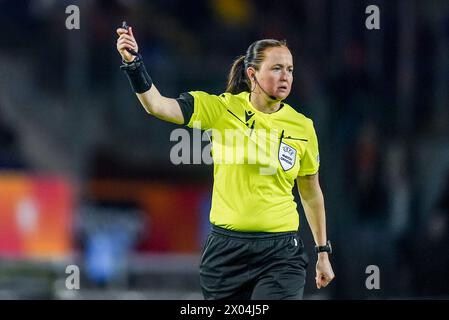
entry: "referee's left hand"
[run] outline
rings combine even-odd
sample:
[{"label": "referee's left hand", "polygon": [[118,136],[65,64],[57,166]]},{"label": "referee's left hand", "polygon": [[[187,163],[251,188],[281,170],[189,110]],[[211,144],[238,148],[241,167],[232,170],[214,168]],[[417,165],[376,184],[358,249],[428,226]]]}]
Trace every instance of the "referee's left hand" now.
[{"label": "referee's left hand", "polygon": [[322,287],[326,287],[335,277],[335,276],[330,263],[327,252],[323,252],[318,254],[318,260],[316,266],[316,283],[318,290]]}]

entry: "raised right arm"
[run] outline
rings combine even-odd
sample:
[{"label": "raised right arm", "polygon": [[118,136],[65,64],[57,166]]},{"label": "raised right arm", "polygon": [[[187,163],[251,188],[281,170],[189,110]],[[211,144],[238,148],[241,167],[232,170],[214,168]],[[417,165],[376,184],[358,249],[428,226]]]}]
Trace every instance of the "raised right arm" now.
[{"label": "raised right arm", "polygon": [[150,114],[162,120],[178,124],[184,124],[184,118],[179,104],[176,99],[170,98],[165,97],[161,95],[153,83],[151,89],[141,94],[137,93],[136,94],[139,100],[146,111]]},{"label": "raised right arm", "polygon": [[127,50],[132,50],[138,53],[138,46],[132,31],[132,26],[128,29],[120,28],[117,29],[117,33],[119,37],[117,41],[117,49],[121,56],[124,63],[122,67],[128,75],[132,86],[139,100],[146,111],[150,114],[162,120],[178,124],[184,124],[185,120],[180,105],[176,99],[164,97],[158,90],[147,73],[143,64],[143,61],[140,61],[141,65],[134,55],[133,55]]}]

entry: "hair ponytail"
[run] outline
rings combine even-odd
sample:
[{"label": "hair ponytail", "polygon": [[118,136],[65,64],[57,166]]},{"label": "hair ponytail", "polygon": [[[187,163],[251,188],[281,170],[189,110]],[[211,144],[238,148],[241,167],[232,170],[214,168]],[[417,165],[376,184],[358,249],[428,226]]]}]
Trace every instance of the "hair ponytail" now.
[{"label": "hair ponytail", "polygon": [[231,68],[228,78],[228,82],[227,86],[226,91],[232,94],[238,94],[245,91],[248,92],[250,91],[249,82],[246,75],[245,70],[245,57],[246,56],[242,55],[235,60]]}]

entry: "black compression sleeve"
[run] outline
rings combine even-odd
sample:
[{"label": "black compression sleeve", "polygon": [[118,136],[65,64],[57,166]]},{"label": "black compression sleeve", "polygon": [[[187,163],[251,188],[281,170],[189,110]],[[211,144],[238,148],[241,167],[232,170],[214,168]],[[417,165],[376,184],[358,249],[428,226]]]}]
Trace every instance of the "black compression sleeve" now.
[{"label": "black compression sleeve", "polygon": [[135,93],[143,93],[147,91],[151,88],[152,84],[152,80],[150,76],[149,76],[142,59],[138,57],[136,57],[133,62],[129,63],[123,63],[120,67],[126,74],[131,85]]}]

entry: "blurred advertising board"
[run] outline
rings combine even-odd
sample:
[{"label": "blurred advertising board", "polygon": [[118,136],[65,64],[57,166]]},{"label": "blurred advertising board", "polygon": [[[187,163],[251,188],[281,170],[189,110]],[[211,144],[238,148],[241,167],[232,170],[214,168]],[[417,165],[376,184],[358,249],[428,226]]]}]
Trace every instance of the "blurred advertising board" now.
[{"label": "blurred advertising board", "polygon": [[160,182],[144,182],[113,180],[96,180],[91,182],[89,195],[96,202],[134,203],[136,208],[141,210],[143,217],[144,231],[139,242],[137,250],[147,252],[196,253],[200,251],[207,230],[208,218],[210,206],[210,187],[200,184],[175,184]]},{"label": "blurred advertising board", "polygon": [[0,174],[0,256],[14,258],[61,258],[71,253],[72,247],[72,230],[73,194],[71,186],[64,178],[51,176],[38,176],[4,172]]}]

